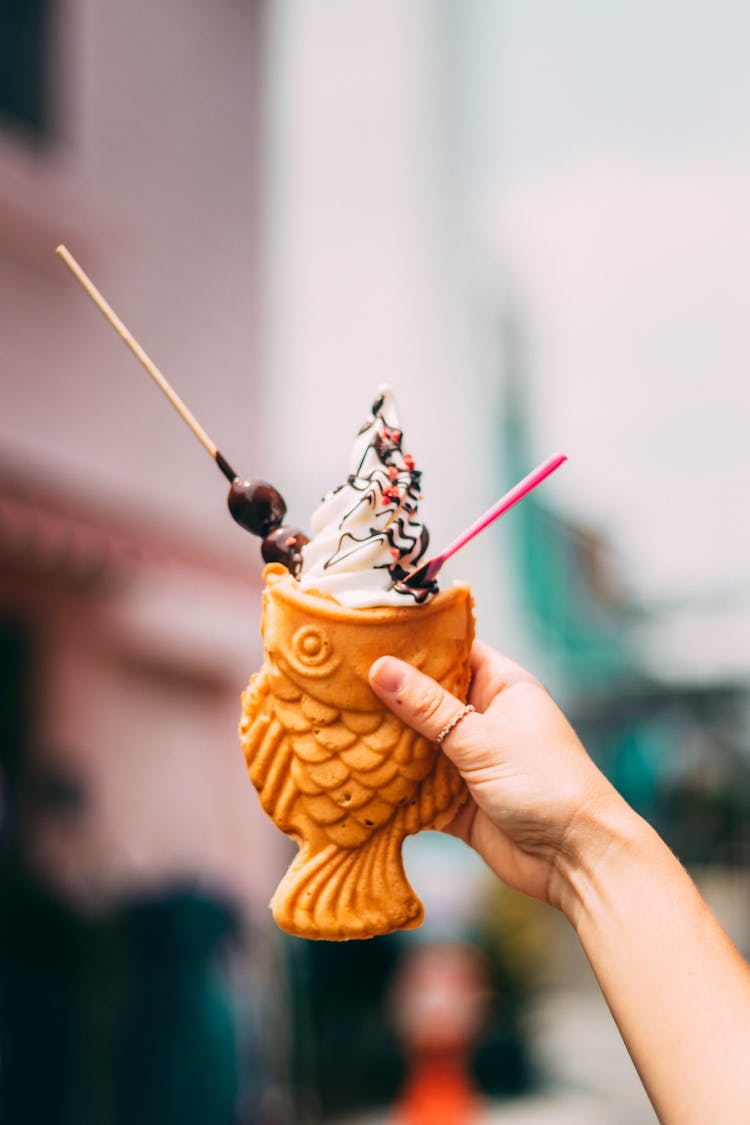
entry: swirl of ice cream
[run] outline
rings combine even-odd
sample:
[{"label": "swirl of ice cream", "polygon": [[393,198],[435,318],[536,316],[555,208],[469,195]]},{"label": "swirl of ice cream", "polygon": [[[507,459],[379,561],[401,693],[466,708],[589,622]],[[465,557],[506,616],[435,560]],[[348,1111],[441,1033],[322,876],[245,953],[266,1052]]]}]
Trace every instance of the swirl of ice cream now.
[{"label": "swirl of ice cream", "polygon": [[427,549],[429,534],[417,515],[421,473],[415,468],[413,456],[402,452],[402,434],[390,388],[380,387],[369,416],[355,440],[347,482],[326,495],[311,519],[312,540],[303,547],[299,582],[304,589],[315,589],[354,609],[376,606],[399,606],[427,601],[438,590],[435,581],[415,588],[404,585],[402,579],[417,566]]}]

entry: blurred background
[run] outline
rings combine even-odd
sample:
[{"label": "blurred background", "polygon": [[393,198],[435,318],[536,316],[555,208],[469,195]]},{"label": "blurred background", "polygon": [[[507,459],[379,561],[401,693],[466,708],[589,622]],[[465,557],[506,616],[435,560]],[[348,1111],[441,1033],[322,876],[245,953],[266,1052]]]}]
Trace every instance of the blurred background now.
[{"label": "blurred background", "polygon": [[7,1122],[269,1123],[498,1121],[534,1125],[639,1125],[655,1121],[586,962],[560,919],[501,889],[458,842],[428,833],[407,843],[407,869],[428,910],[422,931],[342,946],[285,938],[270,923],[266,902],[290,856],[290,844],[265,820],[246,777],[236,732],[241,689],[259,662],[259,545],[227,516],[224,479],[53,253],[65,241],[234,466],[278,485],[297,524],[346,473],[351,442],[382,380],[394,386],[407,442],[424,473],[424,515],[436,546],[446,542],[537,462],[560,447],[571,457],[563,470],[450,564],[474,589],[479,635],[530,666],[549,686],[610,778],[676,849],[741,950],[750,952],[750,540],[747,514],[750,293],[750,9],[736,0],[687,3],[472,0],[0,0],[0,1121]]}]

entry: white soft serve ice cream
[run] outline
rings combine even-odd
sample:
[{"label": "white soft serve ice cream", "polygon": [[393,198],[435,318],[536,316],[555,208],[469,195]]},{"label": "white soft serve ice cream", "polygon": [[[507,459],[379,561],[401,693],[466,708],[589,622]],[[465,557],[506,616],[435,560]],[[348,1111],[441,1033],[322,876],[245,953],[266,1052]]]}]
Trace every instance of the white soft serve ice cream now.
[{"label": "white soft serve ice cream", "polygon": [[403,584],[402,579],[417,566],[426,551],[429,536],[418,515],[420,475],[411,456],[402,452],[402,436],[392,395],[387,387],[381,387],[368,418],[355,440],[347,482],[327,494],[311,519],[312,540],[303,547],[300,580],[302,588],[319,590],[352,609],[376,606],[403,606],[426,601],[438,590],[435,582],[414,589]]}]

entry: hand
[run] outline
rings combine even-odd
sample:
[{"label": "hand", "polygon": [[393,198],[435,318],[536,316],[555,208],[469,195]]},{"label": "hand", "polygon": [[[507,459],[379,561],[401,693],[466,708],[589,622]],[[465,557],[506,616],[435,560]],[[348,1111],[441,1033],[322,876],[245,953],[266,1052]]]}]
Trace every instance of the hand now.
[{"label": "hand", "polygon": [[[563,909],[572,866],[587,862],[586,848],[597,844],[590,827],[602,807],[624,803],[587,754],[567,720],[540,683],[524,669],[479,641],[472,650],[472,680],[468,699],[477,710],[465,716],[443,741],[442,748],[460,771],[468,787],[469,798],[447,830],[473,846],[497,874],[512,887]],[[369,677],[374,692],[403,721],[432,741],[461,708],[463,703],[430,678],[397,658],[383,657],[373,664]]]},{"label": "hand", "polygon": [[[750,1091],[746,1063],[750,1048],[750,970],[708,909],[682,866],[656,832],[630,809],[591,761],[572,729],[543,687],[529,673],[484,645],[476,643],[472,656],[473,678],[469,698],[477,710],[462,719],[441,744],[467,782],[469,797],[450,829],[475,847],[499,876],[510,885],[562,909],[574,927],[660,1120],[665,1125],[696,1125],[750,1121]],[[463,705],[424,674],[390,656],[374,662],[370,674],[373,690],[401,719],[432,741]]]}]

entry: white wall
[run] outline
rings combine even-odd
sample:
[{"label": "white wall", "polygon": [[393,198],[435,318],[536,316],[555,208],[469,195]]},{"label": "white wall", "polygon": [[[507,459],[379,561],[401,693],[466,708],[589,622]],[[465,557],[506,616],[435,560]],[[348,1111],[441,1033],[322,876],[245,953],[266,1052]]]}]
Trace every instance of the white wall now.
[{"label": "white wall", "polygon": [[[427,1],[371,3],[366,0],[283,0],[271,6],[270,73],[269,261],[270,308],[268,356],[271,392],[269,433],[287,437],[268,448],[267,459],[277,477],[287,472],[300,509],[307,514],[325,492],[345,479],[352,442],[381,381],[392,385],[400,409],[405,443],[425,475],[423,513],[435,548],[445,545],[495,497],[486,471],[485,418],[476,373],[466,346],[467,298],[460,266],[460,216],[455,209],[450,128],[441,111],[451,78],[440,6]],[[456,562],[450,574],[475,580],[481,572],[479,547]]]}]

